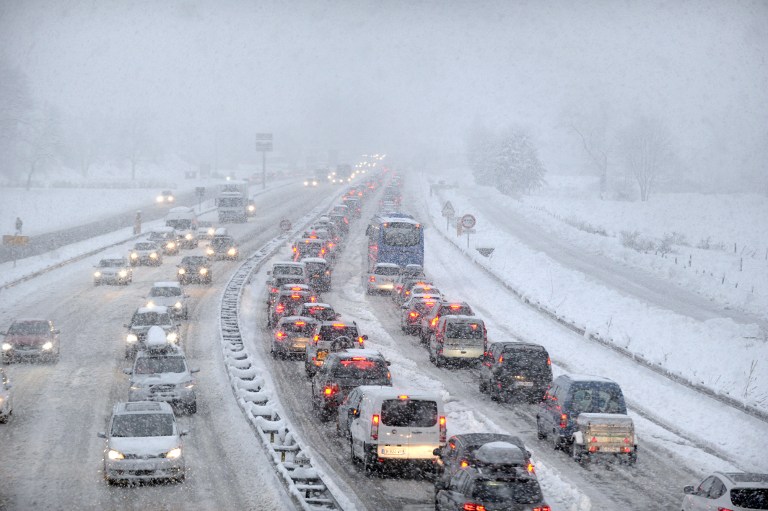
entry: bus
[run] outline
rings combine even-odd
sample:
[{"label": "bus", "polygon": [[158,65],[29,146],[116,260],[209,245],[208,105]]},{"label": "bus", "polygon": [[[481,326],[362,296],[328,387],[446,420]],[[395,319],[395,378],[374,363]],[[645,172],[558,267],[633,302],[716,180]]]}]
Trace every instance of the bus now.
[{"label": "bus", "polygon": [[368,271],[371,272],[377,263],[394,263],[402,267],[410,264],[417,264],[423,266],[424,256],[424,237],[423,232],[424,226],[409,215],[401,213],[391,213],[384,215],[377,215],[371,221],[366,231],[368,238]]}]

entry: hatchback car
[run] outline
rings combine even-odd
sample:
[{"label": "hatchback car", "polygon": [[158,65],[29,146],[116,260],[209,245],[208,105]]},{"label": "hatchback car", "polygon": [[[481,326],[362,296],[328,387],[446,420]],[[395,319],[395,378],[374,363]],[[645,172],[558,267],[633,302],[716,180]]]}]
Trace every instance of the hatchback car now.
[{"label": "hatchback car", "polygon": [[269,327],[275,326],[282,316],[298,315],[305,302],[306,303],[318,302],[318,299],[314,291],[303,289],[294,289],[298,286],[289,286],[289,289],[281,290],[275,298],[273,303],[269,306],[267,319]]},{"label": "hatchback car", "polygon": [[141,241],[136,243],[129,253],[129,261],[131,266],[143,265],[158,266],[162,264],[162,258],[163,252],[161,246],[157,243],[153,241]]},{"label": "hatchback car", "polygon": [[350,348],[364,348],[364,341],[368,339],[367,335],[361,335],[355,321],[345,321],[340,318],[332,321],[326,321],[316,324],[313,332],[311,341],[307,344],[305,363],[305,370],[308,376],[312,377],[323,364],[326,357],[331,353]]},{"label": "hatchback car", "polygon": [[284,358],[291,355],[298,355],[305,356],[306,352],[306,347],[311,338],[316,321],[311,318],[298,315],[289,315],[279,319],[274,330],[271,345],[271,355],[275,358],[279,357]]},{"label": "hatchback car", "polygon": [[102,284],[129,285],[132,281],[133,271],[126,257],[117,255],[103,257],[100,259],[93,274],[93,282],[94,286],[98,286]]},{"label": "hatchback car", "polygon": [[422,317],[428,314],[437,303],[436,299],[423,295],[409,298],[401,307],[400,326],[402,331],[410,335],[414,335],[420,330],[420,321]]},{"label": "hatchback car", "polygon": [[206,254],[210,259],[215,260],[223,259],[230,260],[239,260],[239,250],[237,244],[232,236],[216,234],[210,241],[208,246],[206,249]]},{"label": "hatchback car", "polygon": [[480,391],[489,393],[492,399],[505,401],[511,398],[521,398],[531,403],[537,403],[541,401],[546,391],[552,383],[551,361],[548,353],[544,347],[533,343],[508,341],[492,343],[484,354],[479,372],[480,384]]},{"label": "hatchback car", "polygon": [[161,306],[143,307],[137,309],[134,313],[129,324],[123,325],[129,330],[126,336],[125,357],[128,358],[135,356],[138,351],[146,347],[147,333],[152,326],[160,326],[165,332],[167,341],[177,345],[181,345],[181,338],[179,328],[180,325],[173,319],[167,307]]},{"label": "hatchback car", "polygon": [[683,488],[684,495],[681,507],[683,511],[726,510],[731,511],[743,511],[764,510],[768,509],[768,474],[732,472],[714,472],[703,480],[698,486],[689,485]]},{"label": "hatchback car", "polygon": [[178,266],[177,275],[178,282],[183,285],[193,282],[204,284],[212,284],[212,270],[210,260],[204,256],[184,256]]},{"label": "hatchback car", "polygon": [[185,478],[185,462],[182,438],[188,433],[179,429],[171,406],[165,402],[139,402],[117,403],[113,408],[107,431],[98,433],[98,437],[106,439],[103,463],[103,473],[106,483],[150,481],[165,479],[181,481]]},{"label": "hatchback car", "polygon": [[180,283],[176,282],[155,282],[147,295],[147,307],[161,306],[165,306],[174,318],[181,318],[188,319],[189,315],[188,304],[188,300],[189,296],[184,293]]},{"label": "hatchback car", "polygon": [[428,315],[422,317],[420,323],[419,335],[422,343],[426,344],[429,340],[441,317],[447,315],[458,315],[473,316],[474,314],[471,308],[466,302],[454,301],[441,301],[432,309]]},{"label": "hatchback car", "polygon": [[382,292],[391,293],[394,287],[394,282],[400,271],[399,265],[392,263],[377,263],[367,275],[366,284],[366,290],[367,294],[372,294],[378,292]]},{"label": "hatchback car", "polygon": [[52,362],[58,362],[60,354],[59,330],[54,327],[52,320],[40,319],[19,319],[12,322],[7,331],[2,345],[2,362],[8,364],[14,361],[34,359]]},{"label": "hatchback car", "polygon": [[[484,451],[480,452],[479,459],[477,455],[478,450],[487,445],[494,450],[493,462],[497,464],[512,465],[524,465],[528,471],[534,472],[534,468],[531,462],[531,455],[521,439],[516,436],[499,433],[465,433],[451,436],[444,447],[434,450],[438,457],[436,486],[440,486],[440,482],[447,486],[451,479],[459,470],[480,464],[487,464],[489,457],[483,457]],[[517,446],[519,456],[511,449],[504,446]]]},{"label": "hatchback car", "polygon": [[13,400],[12,385],[4,370],[0,367],[0,423],[7,423],[13,412]]},{"label": "hatchback car", "polygon": [[173,255],[178,254],[180,249],[179,236],[173,228],[169,227],[160,227],[155,229],[149,234],[148,241],[151,242],[157,243],[161,248],[162,253],[166,255]]}]

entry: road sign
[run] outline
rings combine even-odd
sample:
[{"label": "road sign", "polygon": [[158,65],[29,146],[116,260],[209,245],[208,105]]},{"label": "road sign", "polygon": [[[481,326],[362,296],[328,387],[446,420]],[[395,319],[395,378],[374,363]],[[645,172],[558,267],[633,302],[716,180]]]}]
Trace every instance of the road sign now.
[{"label": "road sign", "polygon": [[273,139],[273,134],[271,133],[257,133],[256,136],[256,140],[259,141],[272,141]]},{"label": "road sign", "polygon": [[466,214],[461,217],[460,221],[461,225],[464,229],[469,229],[473,228],[476,224],[476,220],[474,216],[470,214]]},{"label": "road sign", "polygon": [[442,216],[447,217],[452,217],[455,215],[455,211],[453,206],[451,202],[447,200],[442,209]]},{"label": "road sign", "polygon": [[256,133],[256,150],[259,152],[269,152],[273,150],[273,133]]},{"label": "road sign", "polygon": [[28,244],[29,238],[28,236],[8,235],[3,235],[3,244],[6,245],[22,246]]},{"label": "road sign", "polygon": [[290,231],[292,227],[292,223],[287,219],[284,219],[280,221],[279,226],[281,230],[286,231]]}]

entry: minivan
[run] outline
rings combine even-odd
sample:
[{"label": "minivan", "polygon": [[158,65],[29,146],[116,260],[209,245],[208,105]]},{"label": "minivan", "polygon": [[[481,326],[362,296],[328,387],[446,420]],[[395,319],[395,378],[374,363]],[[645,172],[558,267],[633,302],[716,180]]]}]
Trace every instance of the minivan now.
[{"label": "minivan", "polygon": [[481,392],[488,392],[493,400],[505,401],[511,398],[526,400],[530,403],[539,403],[552,382],[551,360],[547,351],[543,346],[533,343],[509,341],[492,343],[484,354],[479,372],[480,382],[479,386]]},{"label": "minivan", "polygon": [[351,456],[354,462],[361,461],[367,473],[385,463],[394,463],[399,461],[420,462],[428,462],[432,466],[437,459],[434,450],[445,445],[447,434],[446,418],[443,401],[438,393],[425,391],[381,386],[360,386],[361,397],[359,408],[348,408]]},{"label": "minivan", "polygon": [[483,320],[473,316],[454,315],[440,317],[434,332],[430,337],[428,346],[430,361],[440,368],[448,361],[461,362],[476,362],[480,360],[486,350],[487,340],[487,334]]}]

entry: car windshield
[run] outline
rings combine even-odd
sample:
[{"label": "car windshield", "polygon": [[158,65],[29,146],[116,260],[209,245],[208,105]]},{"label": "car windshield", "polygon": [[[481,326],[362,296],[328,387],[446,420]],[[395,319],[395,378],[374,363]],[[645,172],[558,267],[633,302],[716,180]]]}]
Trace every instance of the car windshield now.
[{"label": "car windshield", "polygon": [[172,415],[167,413],[159,413],[155,414],[147,413],[142,414],[133,414],[119,415],[114,417],[110,434],[113,437],[143,437],[172,436],[174,433],[174,419]]},{"label": "car windshield", "polygon": [[121,259],[102,259],[99,264],[99,267],[121,267],[125,266],[125,261]]},{"label": "car windshield", "polygon": [[333,341],[341,337],[345,337],[353,341],[357,339],[357,328],[353,326],[336,326],[332,327],[324,327],[322,331],[321,340],[326,341]]},{"label": "car windshield", "polygon": [[623,397],[620,389],[617,385],[604,384],[575,384],[574,387],[572,401],[572,406],[574,414],[583,413],[626,413]]},{"label": "car windshield", "polygon": [[374,272],[376,275],[393,276],[399,275],[400,270],[399,267],[380,266],[375,268]]},{"label": "car windshield", "polygon": [[166,225],[175,229],[182,230],[186,230],[191,229],[193,225],[193,221],[190,219],[178,219],[176,220],[170,220],[166,221]]},{"label": "car windshield", "polygon": [[304,268],[297,266],[277,266],[273,268],[272,274],[278,276],[276,275],[281,275],[300,276],[304,274]]},{"label": "car windshield", "polygon": [[142,375],[147,374],[172,373],[181,373],[185,371],[185,363],[183,357],[141,357],[136,362],[133,373]]},{"label": "car windshield", "polygon": [[181,264],[184,266],[192,266],[190,267],[206,265],[207,259],[202,256],[193,256],[191,257],[186,257],[183,259]]},{"label": "car windshield", "polygon": [[393,222],[382,228],[384,245],[407,247],[418,245],[420,242],[421,227],[410,223],[397,222]]},{"label": "car windshield", "polygon": [[154,297],[174,297],[182,295],[182,291],[180,287],[172,286],[164,287],[153,287],[150,291],[149,296]]},{"label": "car windshield", "polygon": [[319,262],[306,262],[306,267],[309,273],[313,275],[321,273],[325,271],[327,266],[325,263]]},{"label": "car windshield", "polygon": [[446,337],[454,339],[483,339],[484,336],[483,327],[480,323],[449,323],[446,327]]},{"label": "car windshield", "polygon": [[383,401],[381,412],[381,421],[383,425],[395,427],[429,427],[434,426],[437,422],[437,402],[429,400],[399,399],[392,399]]},{"label": "car windshield", "polygon": [[228,237],[215,237],[210,241],[210,245],[215,248],[220,248],[232,246],[233,242],[232,238]]},{"label": "car windshield", "polygon": [[138,313],[133,316],[132,326],[166,325],[170,325],[172,323],[169,313],[149,312]]},{"label": "car windshield", "polygon": [[340,360],[338,365],[334,368],[332,373],[335,378],[346,379],[363,380],[386,379],[387,375],[387,365],[380,361],[359,358],[361,360],[354,360],[344,359]]},{"label": "car windshield", "polygon": [[768,488],[735,488],[730,491],[731,497],[731,501],[734,506],[747,509],[764,510],[768,510]]},{"label": "car windshield", "polygon": [[441,307],[439,314],[440,316],[449,315],[466,315],[470,316],[474,314],[471,309],[467,306],[446,305]]},{"label": "car windshield", "polygon": [[543,498],[539,484],[535,479],[518,479],[488,480],[482,479],[475,481],[472,496],[478,500],[497,503],[502,502],[513,502],[519,504],[531,504],[540,502]]},{"label": "car windshield", "polygon": [[50,328],[48,322],[38,321],[29,321],[27,322],[21,322],[13,323],[8,330],[8,334],[17,335],[42,335],[50,333]]},{"label": "car windshield", "polygon": [[220,197],[218,200],[218,205],[222,207],[240,207],[244,205],[244,199],[240,197]]},{"label": "car windshield", "polygon": [[323,248],[321,243],[317,244],[311,243],[313,244],[301,244],[297,246],[297,252],[303,257],[319,257],[321,254]]},{"label": "car windshield", "polygon": [[137,250],[154,250],[157,246],[153,243],[147,242],[144,242],[140,243],[136,243],[135,248]]},{"label": "car windshield", "polygon": [[154,232],[152,233],[151,233],[149,238],[152,240],[165,240],[169,238],[170,237],[170,233],[162,232]]}]

